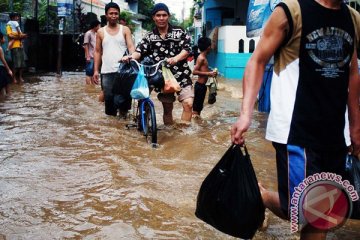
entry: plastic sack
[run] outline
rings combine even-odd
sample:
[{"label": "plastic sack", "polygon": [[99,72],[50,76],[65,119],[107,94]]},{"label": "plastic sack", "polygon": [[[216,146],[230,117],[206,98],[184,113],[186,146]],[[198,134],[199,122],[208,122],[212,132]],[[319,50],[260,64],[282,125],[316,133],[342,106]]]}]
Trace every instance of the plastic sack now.
[{"label": "plastic sack", "polygon": [[150,86],[156,89],[162,89],[164,86],[165,85],[164,78],[161,72],[159,71],[158,70],[155,74],[155,75],[147,77],[148,79],[149,86]]},{"label": "plastic sack", "polygon": [[[345,167],[347,178],[353,186],[359,197],[360,197],[360,161],[357,157],[352,155],[348,155],[346,161],[346,167]],[[360,219],[360,199],[356,200],[358,201],[353,202],[352,201],[353,205],[352,213],[350,217],[352,219]]]},{"label": "plastic sack", "polygon": [[252,238],[264,220],[265,214],[265,208],[263,204],[255,173],[251,163],[250,157],[245,146],[245,156],[238,145],[232,145],[208,175],[203,182],[197,197],[197,203],[195,215],[202,220],[219,230],[232,236],[247,239]]},{"label": "plastic sack", "polygon": [[154,89],[159,92],[164,86],[164,79],[162,74],[158,69],[154,75],[152,75],[155,70],[156,70],[154,65],[155,65],[156,62],[152,59],[150,57],[146,56],[141,62],[144,66],[144,72],[146,77],[148,81],[148,85],[152,88],[156,88]]},{"label": "plastic sack", "polygon": [[133,99],[141,99],[148,98],[149,96],[149,89],[147,80],[145,77],[143,66],[141,66],[138,73],[137,77],[132,87],[130,94]]},{"label": "plastic sack", "polygon": [[209,86],[208,103],[210,104],[214,104],[216,102],[217,90],[217,82],[216,78],[212,78],[211,77]]},{"label": "plastic sack", "polygon": [[162,90],[162,93],[173,93],[177,92],[181,90],[181,88],[179,84],[169,68],[166,68],[164,65],[162,68],[162,72],[164,79],[164,86]]},{"label": "plastic sack", "polygon": [[115,94],[119,94],[121,95],[130,97],[130,94],[131,90],[136,78],[137,78],[138,72],[137,68],[135,67],[130,63],[120,63],[116,80],[115,81],[113,88],[113,93]]}]

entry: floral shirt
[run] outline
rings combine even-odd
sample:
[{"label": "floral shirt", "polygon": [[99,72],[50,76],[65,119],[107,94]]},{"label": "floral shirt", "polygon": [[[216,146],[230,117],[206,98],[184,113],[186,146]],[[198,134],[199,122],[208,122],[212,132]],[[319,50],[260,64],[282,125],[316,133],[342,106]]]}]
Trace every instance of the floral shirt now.
[{"label": "floral shirt", "polygon": [[[157,62],[166,58],[170,58],[175,56],[179,54],[182,50],[191,51],[190,36],[181,27],[173,26],[169,24],[168,32],[165,36],[165,39],[162,39],[159,32],[157,28],[155,28],[150,32],[148,32],[145,36],[139,43],[136,48],[136,52],[139,52],[143,58],[147,56],[151,58],[153,61]],[[172,66],[168,65],[165,67],[169,67],[174,76],[177,80],[182,88],[192,84],[192,81],[190,77],[191,71],[189,67],[186,58],[185,60],[180,61],[175,65]]]}]

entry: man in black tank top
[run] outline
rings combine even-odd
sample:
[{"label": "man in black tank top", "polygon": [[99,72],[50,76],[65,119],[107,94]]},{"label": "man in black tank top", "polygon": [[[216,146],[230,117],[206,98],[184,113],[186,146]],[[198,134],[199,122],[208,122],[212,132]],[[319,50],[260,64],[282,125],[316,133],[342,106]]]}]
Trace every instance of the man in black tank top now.
[{"label": "man in black tank top", "polygon": [[[324,204],[310,205],[323,193],[310,194],[312,190],[319,186],[314,184],[313,177],[323,173],[331,174],[334,178],[328,187],[336,186],[334,192],[341,194],[342,184],[344,179],[345,163],[348,145],[352,145],[352,155],[358,155],[360,151],[360,119],[359,104],[360,84],[356,49],[359,43],[359,35],[360,17],[358,13],[344,4],[342,0],[285,0],[277,5],[269,19],[256,49],[248,62],[243,81],[244,96],[238,120],[231,129],[231,141],[237,144],[244,144],[244,134],[250,127],[252,114],[266,65],[272,56],[275,55],[274,71],[271,88],[271,106],[265,139],[271,140],[276,151],[278,182],[278,192],[271,192],[260,186],[264,205],[280,217],[291,221],[291,231],[301,230],[301,239],[325,239],[327,231],[343,224],[345,220],[337,221],[341,214],[334,213],[337,200],[326,187]],[[345,122],[349,122],[351,142],[345,139],[349,132],[345,130]],[[345,196],[345,205],[351,206],[351,200]],[[342,216],[346,221],[347,216],[345,212]],[[348,119],[345,117],[348,108]]]}]

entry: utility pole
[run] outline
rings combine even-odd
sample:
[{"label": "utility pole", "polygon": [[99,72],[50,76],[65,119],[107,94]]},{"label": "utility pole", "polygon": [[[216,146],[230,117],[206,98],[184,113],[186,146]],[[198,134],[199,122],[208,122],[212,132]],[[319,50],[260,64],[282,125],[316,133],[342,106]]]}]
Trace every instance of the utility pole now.
[{"label": "utility pole", "polygon": [[9,0],[10,10],[10,12],[13,12],[13,0]]},{"label": "utility pole", "polygon": [[184,28],[185,13],[185,0],[183,0],[182,15],[182,24]]},{"label": "utility pole", "polygon": [[47,0],[46,16],[46,33],[49,33],[49,0]]},{"label": "utility pole", "polygon": [[65,19],[64,17],[60,17],[59,20],[59,28],[58,45],[58,50],[57,67],[57,75],[61,77],[62,75],[62,70],[61,72],[62,64],[62,53],[63,37],[64,23]]}]

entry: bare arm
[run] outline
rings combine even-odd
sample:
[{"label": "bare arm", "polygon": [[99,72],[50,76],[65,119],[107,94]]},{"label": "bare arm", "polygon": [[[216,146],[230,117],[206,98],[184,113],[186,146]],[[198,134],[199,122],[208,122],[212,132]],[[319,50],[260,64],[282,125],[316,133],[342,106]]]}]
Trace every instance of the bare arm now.
[{"label": "bare arm", "polygon": [[84,48],[86,61],[89,62],[90,61],[89,48],[89,44],[87,43],[83,45]]},{"label": "bare arm", "polygon": [[26,38],[27,36],[27,34],[21,33],[20,28],[18,28],[16,32],[12,31],[10,26],[6,28],[7,32],[7,35],[11,38],[16,40],[20,40]]},{"label": "bare arm", "polygon": [[277,7],[270,17],[264,29],[263,34],[257,46],[246,67],[243,80],[243,89],[244,95],[242,104],[240,110],[240,116],[237,121],[232,127],[231,132],[231,139],[234,144],[244,144],[244,138],[243,134],[247,131],[250,125],[254,106],[255,104],[257,95],[261,85],[265,67],[268,62],[285,38],[289,27],[287,18],[285,12],[281,7]]},{"label": "bare arm", "polygon": [[360,80],[358,72],[357,53],[355,50],[354,52],[350,68],[349,85],[348,103],[349,117],[350,130],[350,134],[353,150],[353,155],[358,155],[360,152],[360,108],[359,110],[360,102]]},{"label": "bare arm", "polygon": [[99,69],[101,64],[102,48],[102,41],[104,34],[104,29],[102,28],[100,29],[99,29],[96,35],[96,41],[94,55],[94,71],[93,80],[95,84],[99,84]]},{"label": "bare arm", "polygon": [[125,26],[124,27],[124,33],[125,39],[127,46],[128,51],[129,49],[129,54],[131,54],[135,51],[135,47],[133,42],[131,32],[129,28]]},{"label": "bare arm", "polygon": [[4,65],[9,75],[12,77],[12,75],[13,75],[11,70],[6,61],[4,55],[2,48],[0,46],[0,60]]}]

